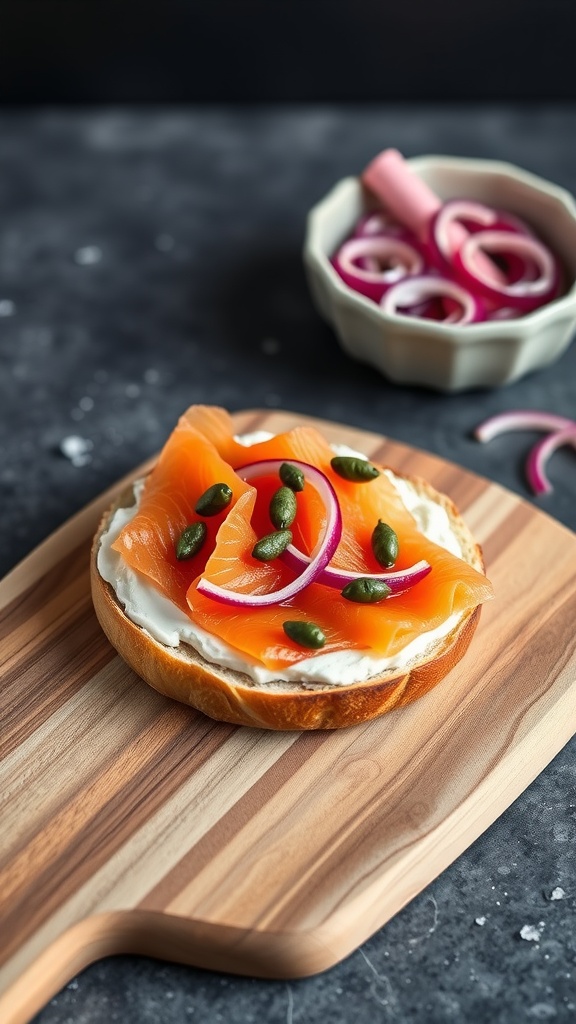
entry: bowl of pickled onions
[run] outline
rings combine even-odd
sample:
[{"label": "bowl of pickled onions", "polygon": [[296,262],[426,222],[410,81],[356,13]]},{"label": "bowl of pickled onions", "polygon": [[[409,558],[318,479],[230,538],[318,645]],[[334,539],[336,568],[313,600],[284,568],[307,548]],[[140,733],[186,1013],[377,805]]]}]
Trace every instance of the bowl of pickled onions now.
[{"label": "bowl of pickled onions", "polygon": [[420,385],[451,392],[506,385],[555,361],[567,348],[576,329],[576,202],[567,191],[529,172],[503,162],[427,155],[406,161],[396,150],[387,150],[377,156],[360,176],[342,179],[309,213],[303,257],[311,294],[317,309],[333,328],[343,348],[350,356],[372,365],[393,382]]}]

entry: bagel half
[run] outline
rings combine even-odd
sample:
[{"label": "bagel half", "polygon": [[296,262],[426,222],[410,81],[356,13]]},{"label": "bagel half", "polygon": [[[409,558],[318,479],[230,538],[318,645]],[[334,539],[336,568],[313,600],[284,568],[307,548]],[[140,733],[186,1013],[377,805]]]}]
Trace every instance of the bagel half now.
[{"label": "bagel half", "polygon": [[[102,578],[96,565],[100,542],[116,509],[133,505],[133,493],[128,489],[104,515],[94,539],[91,555],[91,585],[93,602],[98,619],[110,643],[133,670],[154,689],[168,697],[192,706],[213,719],[229,723],[281,731],[298,730],[337,729],[365,722],[408,704],[422,696],[440,682],[465,654],[479,621],[481,605],[466,611],[453,629],[408,664],[403,671],[389,670],[364,681],[350,685],[315,685],[313,689],[293,682],[255,683],[247,674],[210,663],[190,646],[166,647],[127,617],[111,585]],[[480,572],[484,571],[482,551],[452,501],[421,478],[409,477],[410,484],[421,494],[441,505],[447,512],[453,531],[460,543],[463,559]]]}]

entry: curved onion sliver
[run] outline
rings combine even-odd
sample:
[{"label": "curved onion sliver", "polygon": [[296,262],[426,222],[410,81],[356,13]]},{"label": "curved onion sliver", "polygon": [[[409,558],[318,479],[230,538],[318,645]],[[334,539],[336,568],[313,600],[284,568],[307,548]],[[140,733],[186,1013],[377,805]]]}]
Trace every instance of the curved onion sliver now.
[{"label": "curved onion sliver", "polygon": [[[342,520],[340,508],[336,494],[329,480],[321,471],[306,463],[289,459],[291,465],[295,466],[301,470],[306,480],[317,490],[324,502],[327,514],[326,523],[307,566],[295,580],[281,588],[268,594],[251,594],[234,591],[221,587],[202,577],[197,584],[198,592],[219,602],[239,607],[267,607],[288,600],[315,581],[332,557],[341,538]],[[277,472],[285,460],[264,460],[248,464],[235,471],[247,482],[265,474]]]},{"label": "curved onion sliver", "polygon": [[453,300],[458,306],[440,323],[444,325],[453,324],[458,326],[486,319],[483,303],[461,285],[449,279],[430,274],[403,279],[393,286],[383,295],[380,304],[385,313],[397,315],[410,315],[410,309],[415,307],[424,300],[437,297]]},{"label": "curved onion sliver", "polygon": [[430,244],[442,263],[451,264],[454,253],[454,246],[451,238],[453,225],[458,222],[472,232],[487,229],[532,235],[530,228],[520,219],[511,214],[499,211],[480,202],[468,199],[455,199],[444,202],[432,219],[430,230]]},{"label": "curved onion sliver", "polygon": [[381,211],[375,211],[363,215],[358,222],[354,230],[353,237],[371,237],[383,234],[390,230],[391,226],[389,219],[385,213]]},{"label": "curved onion sliver", "polygon": [[[557,292],[559,280],[559,268],[550,250],[538,240],[532,237],[511,232],[490,230],[479,232],[469,236],[453,257],[457,271],[469,286],[487,298],[499,301],[503,304],[528,311],[552,299]],[[499,282],[488,278],[478,258],[480,253],[486,255],[503,253],[524,258],[531,271],[513,282],[507,281]],[[532,273],[535,265],[537,276]]]},{"label": "curved onion sliver", "polygon": [[569,428],[576,427],[576,420],[556,414],[536,410],[518,409],[496,414],[484,420],[475,428],[474,435],[480,442],[488,442],[506,431],[525,430],[559,431]]},{"label": "curved onion sliver", "polygon": [[350,239],[341,246],[333,260],[333,265],[341,277],[348,286],[377,302],[392,284],[408,275],[420,274],[424,268],[424,257],[416,246],[393,234],[377,235]]},{"label": "curved onion sliver", "polygon": [[576,423],[561,430],[552,433],[546,436],[534,445],[528,456],[526,464],[526,472],[528,480],[535,494],[550,493],[553,489],[546,473],[546,465],[550,457],[558,447],[569,444],[576,448]]},{"label": "curved onion sliver", "polygon": [[[431,572],[431,566],[426,560],[422,560],[408,568],[400,570],[374,573],[368,571],[360,572],[354,572],[335,568],[328,566],[319,574],[315,582],[339,589],[359,578],[366,576],[387,583],[393,596],[404,593]],[[301,571],[311,559],[292,545],[289,545],[281,557],[284,562],[296,571]]]},{"label": "curved onion sliver", "polygon": [[482,442],[487,442],[507,431],[524,430],[546,430],[546,436],[532,447],[526,461],[526,473],[528,481],[536,495],[548,493],[553,489],[546,474],[546,464],[549,458],[560,445],[570,444],[576,448],[576,420],[548,412],[519,409],[495,415],[485,420],[477,426],[474,432],[475,437]]}]

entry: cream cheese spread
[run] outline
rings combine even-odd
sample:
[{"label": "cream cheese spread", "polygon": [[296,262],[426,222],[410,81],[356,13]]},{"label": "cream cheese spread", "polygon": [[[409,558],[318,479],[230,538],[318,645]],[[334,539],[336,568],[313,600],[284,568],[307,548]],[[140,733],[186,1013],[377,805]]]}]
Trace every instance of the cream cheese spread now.
[{"label": "cream cheese spread", "polygon": [[[245,673],[255,684],[268,684],[280,681],[301,683],[307,686],[345,685],[365,681],[390,669],[401,670],[454,628],[460,616],[450,616],[440,627],[422,634],[391,658],[376,656],[367,651],[348,651],[322,653],[304,659],[294,666],[280,671],[272,671],[238,651],[197,625],[141,575],[127,565],[112,546],[124,527],[137,512],[144,483],[140,480],[134,484],[134,503],[131,507],[116,509],[107,531],[102,537],[97,562],[99,573],[113,588],[127,616],[165,646],[177,648],[181,643],[191,646],[209,662]],[[462,551],[444,507],[420,494],[408,481],[385,470],[406,507],[413,514],[421,533],[460,558]],[[247,446],[271,436],[263,432],[238,438]],[[366,457],[344,446],[333,446],[337,454],[352,454],[358,457]]]}]

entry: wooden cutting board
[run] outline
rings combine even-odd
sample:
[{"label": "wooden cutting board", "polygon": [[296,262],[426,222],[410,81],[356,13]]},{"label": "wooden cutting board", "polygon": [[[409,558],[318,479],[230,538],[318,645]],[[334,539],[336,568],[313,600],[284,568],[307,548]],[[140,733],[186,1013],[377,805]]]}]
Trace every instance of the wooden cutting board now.
[{"label": "wooden cutting board", "polygon": [[[364,726],[336,732],[277,734],[219,724],[150,690],[117,657],[100,630],[91,607],[88,566],[91,537],[114,492],[102,496],[36,550],[0,584],[1,669],[0,856],[1,1024],[23,1024],[82,967],[107,954],[131,952],[262,977],[299,977],[326,969],[353,951],[455,859],[515,799],[576,732],[576,536],[503,488],[421,451],[340,425],[313,421],[327,434],[403,471],[421,474],[454,499],[481,543],[497,598],[486,606],[469,652],[443,683],[417,703]],[[237,430],[267,429],[276,432],[304,419],[284,412],[252,411],[235,416]]]}]

